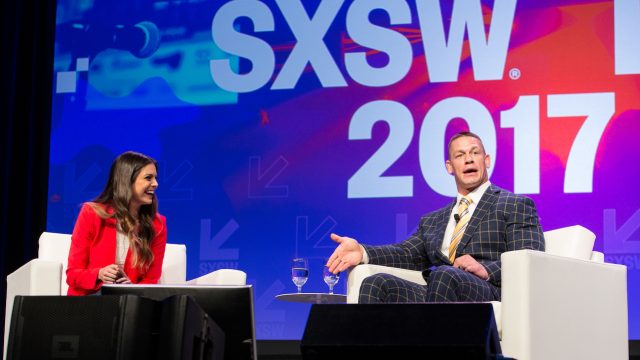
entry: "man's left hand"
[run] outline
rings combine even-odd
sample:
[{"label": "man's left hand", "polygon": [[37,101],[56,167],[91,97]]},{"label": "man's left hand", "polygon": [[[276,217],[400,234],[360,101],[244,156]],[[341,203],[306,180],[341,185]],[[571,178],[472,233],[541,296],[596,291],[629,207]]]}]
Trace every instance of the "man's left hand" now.
[{"label": "man's left hand", "polygon": [[453,266],[460,269],[473,274],[486,281],[489,277],[488,273],[484,266],[482,265],[471,256],[469,255],[464,255],[459,257],[454,260]]}]

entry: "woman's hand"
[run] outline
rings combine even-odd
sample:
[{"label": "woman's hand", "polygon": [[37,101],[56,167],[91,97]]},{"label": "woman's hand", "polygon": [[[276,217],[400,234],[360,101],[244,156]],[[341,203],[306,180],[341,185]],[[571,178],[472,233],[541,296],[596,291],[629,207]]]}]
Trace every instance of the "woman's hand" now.
[{"label": "woman's hand", "polygon": [[98,275],[98,279],[106,284],[111,284],[115,283],[120,276],[120,270],[117,264],[111,264],[100,269]]},{"label": "woman's hand", "polygon": [[120,284],[130,284],[132,283],[124,271],[123,267],[121,266],[119,266],[119,270],[118,277],[115,282],[115,283]]}]

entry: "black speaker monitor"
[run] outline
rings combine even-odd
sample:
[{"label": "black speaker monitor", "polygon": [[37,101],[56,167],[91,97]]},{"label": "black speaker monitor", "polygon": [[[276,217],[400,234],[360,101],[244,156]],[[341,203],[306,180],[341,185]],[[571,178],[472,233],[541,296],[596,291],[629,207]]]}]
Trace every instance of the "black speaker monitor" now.
[{"label": "black speaker monitor", "polygon": [[312,305],[301,344],[301,350],[304,360],[325,359],[394,359],[398,358],[445,359],[495,359],[501,352],[496,324],[491,303],[436,303],[434,304],[316,304]]},{"label": "black speaker monitor", "polygon": [[160,330],[157,345],[157,360],[182,360],[191,359],[223,360],[224,354],[225,335],[220,328],[196,302],[190,295],[175,295],[164,300],[162,306],[162,315],[160,319]]},{"label": "black speaker monitor", "polygon": [[16,296],[14,306],[8,342],[7,359],[65,359],[198,360],[223,360],[225,336],[223,332],[193,298],[187,295],[170,296],[162,301],[132,295],[112,296],[69,297],[65,296]]},{"label": "black speaker monitor", "polygon": [[228,360],[255,360],[257,356],[253,299],[253,289],[250,285],[236,286],[216,286],[198,285],[194,286],[184,285],[106,285],[102,287],[102,295],[120,295],[129,294],[142,296],[154,299],[161,300],[174,295],[188,295],[193,297],[198,304],[221,329],[225,333],[224,358]]},{"label": "black speaker monitor", "polygon": [[152,328],[157,309],[155,301],[134,296],[115,296],[101,297],[97,296],[81,297],[53,296],[15,296],[7,349],[7,359],[129,359],[136,360],[153,358],[148,350],[152,341]]}]

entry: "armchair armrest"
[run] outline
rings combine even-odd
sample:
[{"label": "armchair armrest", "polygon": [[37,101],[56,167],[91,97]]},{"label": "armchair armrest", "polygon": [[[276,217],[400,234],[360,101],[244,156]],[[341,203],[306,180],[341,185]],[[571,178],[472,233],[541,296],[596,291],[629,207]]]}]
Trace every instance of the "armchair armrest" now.
[{"label": "armchair armrest", "polygon": [[366,264],[362,264],[354,267],[349,271],[347,282],[347,303],[357,303],[362,282],[365,278],[378,273],[384,273],[396,276],[405,280],[414,282],[423,285],[427,284],[422,276],[422,272],[418,271],[399,268],[378,265]]},{"label": "armchair armrest", "polygon": [[187,285],[246,285],[246,273],[242,271],[233,269],[220,269],[210,273],[194,279],[187,281]]},{"label": "armchair armrest", "polygon": [[604,263],[604,253],[597,251],[592,251],[591,255],[590,260],[596,262]]},{"label": "armchair armrest", "polygon": [[[627,284],[625,266],[571,258],[530,250],[521,250],[503,253],[502,258],[502,349],[506,356],[522,359],[578,358],[583,359],[628,359]],[[587,346],[587,344],[598,344],[598,346]]]},{"label": "armchair armrest", "polygon": [[7,276],[5,319],[4,346],[4,353],[6,356],[7,343],[14,300],[15,295],[61,295],[61,289],[62,263],[55,261],[50,261],[38,259],[33,259],[22,266]]}]

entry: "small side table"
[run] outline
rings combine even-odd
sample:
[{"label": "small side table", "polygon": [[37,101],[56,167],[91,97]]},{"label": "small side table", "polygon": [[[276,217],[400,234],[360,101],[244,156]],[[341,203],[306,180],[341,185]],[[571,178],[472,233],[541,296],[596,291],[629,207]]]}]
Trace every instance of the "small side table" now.
[{"label": "small side table", "polygon": [[343,294],[314,293],[290,293],[286,294],[281,294],[276,296],[276,299],[284,301],[295,302],[318,304],[342,304],[346,303],[347,296]]}]

